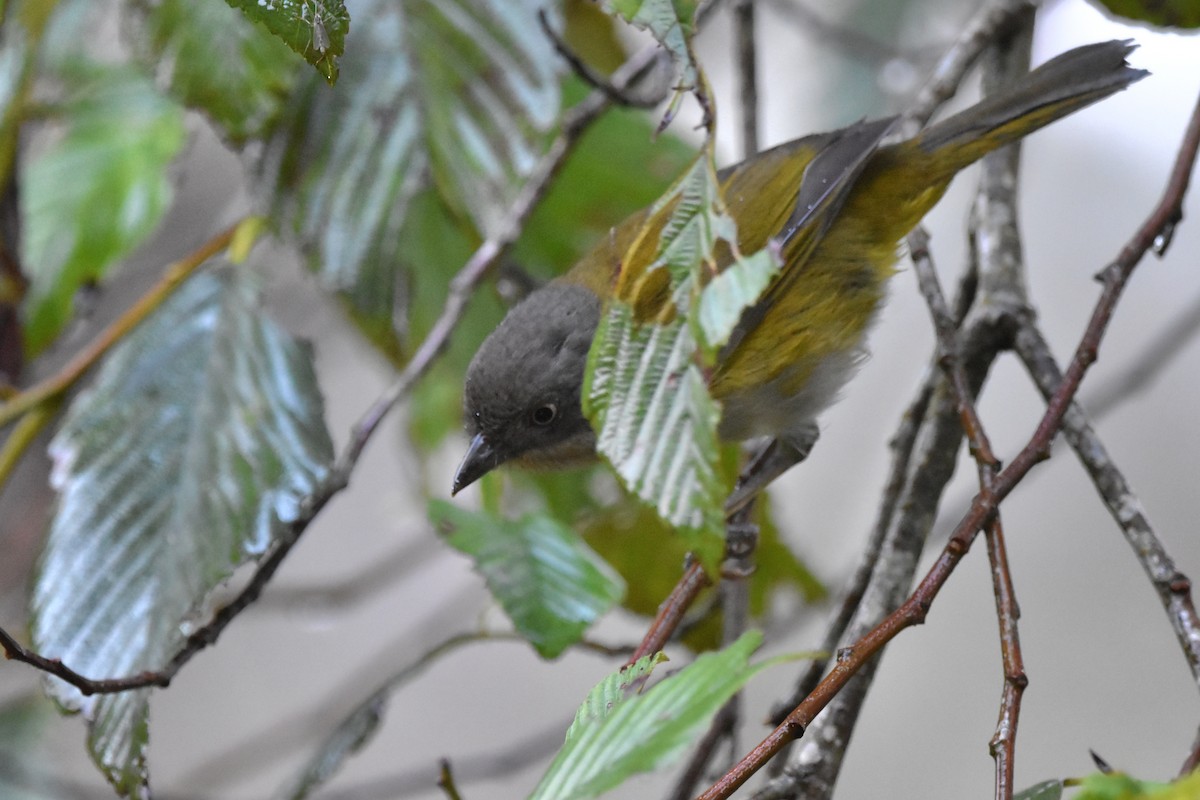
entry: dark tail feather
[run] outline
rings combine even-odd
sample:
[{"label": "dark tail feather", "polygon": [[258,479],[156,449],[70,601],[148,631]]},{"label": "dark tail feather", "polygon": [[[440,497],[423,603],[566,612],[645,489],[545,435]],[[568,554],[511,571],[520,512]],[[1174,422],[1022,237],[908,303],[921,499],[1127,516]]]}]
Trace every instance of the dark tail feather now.
[{"label": "dark tail feather", "polygon": [[930,161],[951,175],[985,154],[1081,108],[1115,93],[1150,73],[1130,67],[1124,58],[1137,47],[1131,40],[1114,40],[1079,47],[1066,52],[1035,69],[1007,90],[987,98],[977,104],[926,129],[912,143],[928,153],[938,151],[937,158]]}]

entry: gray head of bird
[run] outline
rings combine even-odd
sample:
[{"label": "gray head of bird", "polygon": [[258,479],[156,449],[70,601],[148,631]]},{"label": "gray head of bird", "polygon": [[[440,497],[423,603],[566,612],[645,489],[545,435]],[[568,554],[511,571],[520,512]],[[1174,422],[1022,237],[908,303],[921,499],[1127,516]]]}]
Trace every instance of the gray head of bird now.
[{"label": "gray head of bird", "polygon": [[590,288],[556,281],[534,292],[514,308],[482,344],[468,367],[464,390],[464,409],[470,445],[456,472],[453,485],[454,494],[505,462],[513,461],[527,467],[561,467],[594,459],[596,437],[581,408],[581,393],[588,352],[599,321],[602,304]]}]

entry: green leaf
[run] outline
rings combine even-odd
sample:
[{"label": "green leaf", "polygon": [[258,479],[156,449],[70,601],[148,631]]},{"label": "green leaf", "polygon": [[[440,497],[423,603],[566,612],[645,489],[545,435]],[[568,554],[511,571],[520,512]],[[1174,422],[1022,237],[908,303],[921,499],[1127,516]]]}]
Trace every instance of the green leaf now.
[{"label": "green leaf", "polygon": [[[1194,800],[1200,796],[1200,772],[1194,771],[1187,775],[1179,778],[1171,783],[1158,789],[1148,789],[1147,797],[1157,800]],[[1142,784],[1147,787],[1153,784]]]},{"label": "green leaf", "polygon": [[1200,0],[1092,0],[1114,15],[1120,17],[1161,27],[1192,28],[1200,27]]},{"label": "green leaf", "polygon": [[747,258],[737,250],[737,225],[724,207],[709,146],[650,210],[640,232],[623,258],[615,290],[616,296],[602,319],[591,348],[583,393],[584,409],[598,433],[598,451],[609,460],[627,488],[653,506],[665,521],[680,528],[707,567],[713,568],[720,556],[724,524],[724,501],[732,488],[732,475],[720,470],[717,437],[720,407],[709,393],[704,376],[746,307],[754,303],[778,269],[779,259],[769,248]]},{"label": "green leaf", "polygon": [[350,15],[341,0],[274,0],[270,3],[259,0],[226,0],[229,6],[239,10],[249,19],[262,25],[295,52],[304,57],[331,84],[336,83],[339,73],[338,60],[344,53],[345,38],[349,31]]},{"label": "green leaf", "polygon": [[[719,239],[733,240],[737,234],[732,219],[721,213],[719,187],[714,166],[706,148],[694,161],[690,169],[679,178],[674,186],[655,203],[651,214],[669,211],[661,231],[656,254],[653,261],[644,269],[647,273],[660,268],[667,268],[674,284],[680,290],[688,280],[700,281],[701,265],[709,261]],[[685,310],[686,294],[678,290],[674,297],[681,310]]]},{"label": "green leaf", "polygon": [[[333,454],[308,349],[291,340],[263,316],[254,291],[232,274],[201,274],[190,280],[107,357],[94,386],[75,400],[50,447],[59,499],[32,592],[32,630],[36,649],[93,678],[122,677],[161,668],[180,648],[190,630],[205,622],[204,598],[239,565],[262,556],[302,512],[300,502],[325,480]],[[54,678],[48,690],[65,708],[83,711],[89,722],[89,746],[98,765],[121,794],[138,794],[147,781],[148,690],[88,697]]]},{"label": "green leaf", "polygon": [[1059,780],[1047,780],[1032,786],[1015,794],[1012,800],[1061,800],[1063,789],[1063,782]]},{"label": "green leaf", "polygon": [[403,3],[376,1],[355,5],[356,44],[343,60],[340,86],[333,92],[310,78],[294,93],[282,122],[258,167],[283,228],[293,233],[328,286],[345,294],[373,331],[405,317],[405,282],[399,268],[407,245],[405,225],[416,198],[435,188],[438,201],[460,217],[459,225],[487,234],[494,232],[540,157],[559,113],[559,59],[537,21],[541,0],[413,0]]},{"label": "green leaf", "polygon": [[374,693],[339,724],[335,730],[325,739],[294,781],[275,795],[286,800],[303,800],[315,789],[327,782],[341,767],[342,763],[368,743],[381,723],[391,690],[391,686],[385,686]]},{"label": "green leaf", "polygon": [[591,690],[579,708],[565,736],[565,744],[587,734],[589,727],[602,723],[623,703],[637,696],[658,665],[668,661],[667,656],[660,651],[640,658],[636,661],[607,676]]},{"label": "green leaf", "polygon": [[778,254],[768,248],[748,257],[737,260],[714,278],[701,292],[697,314],[699,325],[706,347],[715,351],[728,341],[745,309],[756,302],[778,272],[781,264]]},{"label": "green leaf", "polygon": [[717,467],[719,453],[716,431],[720,410],[709,395],[699,368],[693,361],[697,346],[683,317],[665,325],[636,323],[631,306],[614,301],[601,321],[589,355],[587,378],[584,388],[585,410],[597,431],[597,450],[608,459],[627,488],[653,506],[664,520],[682,532],[690,548],[709,566],[716,564],[723,549],[723,502],[729,490]]},{"label": "green leaf", "polygon": [[70,318],[73,297],[78,289],[103,277],[110,268],[147,237],[159,221],[172,195],[166,170],[184,143],[183,110],[158,93],[150,81],[129,67],[76,66],[63,76],[67,94],[62,106],[63,137],[22,168],[23,263],[30,269],[31,287],[25,302],[26,346],[31,356],[44,349]]},{"label": "green leaf", "polygon": [[1200,773],[1195,771],[1171,783],[1167,783],[1139,780],[1121,772],[1094,773],[1078,781],[1069,781],[1068,784],[1077,784],[1081,789],[1075,796],[1075,800],[1194,800],[1200,796]]},{"label": "green leaf", "polygon": [[[235,146],[262,137],[281,110],[283,102],[296,80],[299,62],[280,40],[233,8],[218,2],[186,0],[135,0],[131,5],[137,13],[130,15],[141,28],[130,39],[142,62],[155,68],[163,82],[185,105],[204,111]],[[290,10],[313,0],[286,3]],[[283,13],[284,3],[272,3],[278,13]]]},{"label": "green leaf", "polygon": [[553,658],[580,639],[586,628],[618,602],[625,588],[617,575],[568,528],[545,515],[529,515],[515,522],[484,512],[471,512],[439,500],[430,503],[430,518],[445,534],[449,544],[472,558],[478,571],[483,575],[493,596],[500,603],[520,634],[527,639],[544,658]]},{"label": "green leaf", "polygon": [[613,788],[632,775],[661,767],[682,753],[724,703],[752,677],[772,662],[750,666],[748,659],[761,642],[761,633],[748,632],[723,651],[701,655],[691,664],[641,694],[631,694],[629,688],[640,686],[651,663],[644,659],[633,667],[634,674],[623,671],[605,679],[590,693],[567,734],[566,741],[529,800],[572,800],[595,797]]}]

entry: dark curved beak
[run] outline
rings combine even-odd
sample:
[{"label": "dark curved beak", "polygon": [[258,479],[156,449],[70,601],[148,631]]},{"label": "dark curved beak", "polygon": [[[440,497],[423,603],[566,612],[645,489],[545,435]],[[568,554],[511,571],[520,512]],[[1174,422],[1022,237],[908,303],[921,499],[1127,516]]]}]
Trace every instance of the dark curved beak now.
[{"label": "dark curved beak", "polygon": [[452,489],[452,496],[468,486],[499,465],[500,460],[489,442],[488,442],[481,433],[474,436],[455,474]]}]

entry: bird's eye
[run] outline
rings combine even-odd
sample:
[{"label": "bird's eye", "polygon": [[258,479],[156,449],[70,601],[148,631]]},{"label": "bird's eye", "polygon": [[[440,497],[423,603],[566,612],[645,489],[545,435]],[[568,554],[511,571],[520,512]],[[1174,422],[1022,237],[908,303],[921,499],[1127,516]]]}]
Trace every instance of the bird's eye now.
[{"label": "bird's eye", "polygon": [[533,411],[531,417],[533,423],[540,426],[544,426],[549,424],[557,417],[557,407],[553,404],[544,404]]}]

